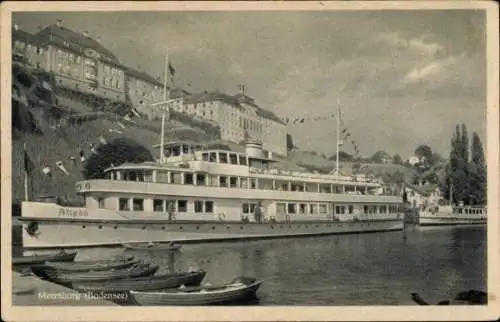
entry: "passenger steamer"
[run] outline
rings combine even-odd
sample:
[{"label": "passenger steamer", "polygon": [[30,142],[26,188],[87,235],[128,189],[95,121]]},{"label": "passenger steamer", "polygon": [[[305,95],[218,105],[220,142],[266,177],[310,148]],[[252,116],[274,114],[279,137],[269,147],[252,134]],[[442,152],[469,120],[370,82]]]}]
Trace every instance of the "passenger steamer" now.
[{"label": "passenger steamer", "polygon": [[295,172],[273,169],[273,160],[264,155],[261,141],[249,139],[246,144],[245,154],[224,149],[211,149],[192,143],[173,142],[161,145],[160,161],[138,164],[124,164],[106,169],[106,178],[76,182],[77,193],[84,196],[85,207],[63,207],[53,200],[26,201],[22,203],[23,241],[25,249],[94,246],[139,242],[242,239],[389,231],[403,229],[402,197],[393,195],[384,188],[383,184],[374,180],[329,174]]},{"label": "passenger steamer", "polygon": [[480,206],[464,206],[462,202],[458,205],[454,205],[442,199],[437,205],[430,206],[419,214],[418,222],[420,226],[466,225],[483,225],[487,224],[487,208]]}]

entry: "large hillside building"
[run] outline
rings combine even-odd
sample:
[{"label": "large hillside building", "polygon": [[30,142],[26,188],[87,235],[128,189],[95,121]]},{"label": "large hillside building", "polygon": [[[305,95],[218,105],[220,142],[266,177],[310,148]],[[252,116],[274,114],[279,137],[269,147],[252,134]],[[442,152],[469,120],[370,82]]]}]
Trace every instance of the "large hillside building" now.
[{"label": "large hillside building", "polygon": [[[15,24],[12,33],[12,47],[16,54],[23,55],[31,66],[53,72],[58,86],[81,92],[88,93],[114,101],[129,101],[138,112],[151,118],[158,118],[167,108],[164,99],[164,84],[146,73],[124,65],[113,53],[91,37],[88,32],[75,32],[63,26],[60,20],[56,24],[50,25],[34,35],[21,30]],[[233,96],[219,92],[205,93],[191,95],[185,91],[168,86],[166,98],[177,99],[167,105],[172,109],[218,125],[221,130],[221,139],[238,143],[248,137],[256,138],[262,141],[264,150],[284,156],[287,154],[286,135],[286,125],[273,113],[259,107],[252,98],[242,93]]]}]

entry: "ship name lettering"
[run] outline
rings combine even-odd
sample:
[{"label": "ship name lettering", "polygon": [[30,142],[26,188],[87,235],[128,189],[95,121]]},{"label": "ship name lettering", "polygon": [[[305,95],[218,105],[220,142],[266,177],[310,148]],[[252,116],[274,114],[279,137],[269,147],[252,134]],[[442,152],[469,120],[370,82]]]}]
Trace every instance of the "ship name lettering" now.
[{"label": "ship name lettering", "polygon": [[60,216],[79,217],[86,217],[88,216],[88,212],[86,210],[78,209],[64,208],[60,208],[58,212],[59,217]]}]

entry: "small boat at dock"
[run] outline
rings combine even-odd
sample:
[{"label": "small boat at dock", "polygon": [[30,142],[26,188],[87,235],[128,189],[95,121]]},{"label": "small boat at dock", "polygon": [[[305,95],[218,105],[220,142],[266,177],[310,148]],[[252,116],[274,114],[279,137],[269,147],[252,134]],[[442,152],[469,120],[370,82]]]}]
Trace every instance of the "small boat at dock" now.
[{"label": "small boat at dock", "polygon": [[16,257],[12,257],[12,265],[31,265],[40,264],[48,261],[61,262],[73,262],[78,253],[77,251],[69,252],[63,250],[59,252],[54,254],[32,255]]},{"label": "small boat at dock", "polygon": [[123,247],[127,249],[136,250],[155,250],[174,251],[178,251],[183,247],[179,244],[171,243],[157,243],[149,242],[147,243],[130,243],[122,244]]},{"label": "small boat at dock", "polygon": [[151,305],[170,305],[174,306],[193,305],[204,305],[227,304],[256,298],[256,293],[263,281],[247,277],[239,277],[230,282],[222,285],[205,285],[197,287],[188,287],[184,286],[174,289],[169,289],[162,291],[145,292],[137,291],[130,291],[131,298],[138,304],[144,306]]},{"label": "small boat at dock", "polygon": [[179,287],[181,285],[199,285],[207,273],[202,270],[198,271],[188,272],[180,272],[162,275],[152,275],[147,277],[129,278],[115,280],[100,282],[76,282],[72,283],[72,288],[79,291],[86,292],[128,292],[132,290],[137,291],[143,291],[160,290]]},{"label": "small boat at dock", "polygon": [[127,268],[131,266],[140,262],[141,261],[132,257],[124,259],[108,260],[100,260],[78,261],[73,262],[69,263],[65,262],[55,262],[49,261],[44,264],[38,264],[31,267],[32,271],[36,273],[44,271],[51,270],[59,272],[78,272],[101,271],[109,270],[114,269],[122,269]]},{"label": "small boat at dock", "polygon": [[158,265],[151,266],[150,264],[141,264],[139,263],[125,269],[113,269],[102,271],[74,272],[61,272],[51,269],[46,270],[42,273],[46,278],[60,284],[70,284],[75,282],[96,281],[107,281],[117,279],[139,277],[152,275],[159,269]]}]

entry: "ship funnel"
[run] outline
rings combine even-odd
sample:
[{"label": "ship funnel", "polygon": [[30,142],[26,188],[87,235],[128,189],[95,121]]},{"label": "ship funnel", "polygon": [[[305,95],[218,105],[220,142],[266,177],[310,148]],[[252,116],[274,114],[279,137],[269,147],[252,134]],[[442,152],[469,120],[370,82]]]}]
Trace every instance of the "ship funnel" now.
[{"label": "ship funnel", "polygon": [[250,157],[258,158],[262,159],[265,158],[263,152],[262,147],[262,143],[261,141],[257,139],[252,139],[250,138],[246,140],[245,145],[245,150],[246,154]]}]

